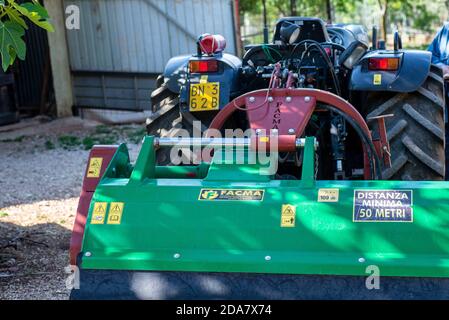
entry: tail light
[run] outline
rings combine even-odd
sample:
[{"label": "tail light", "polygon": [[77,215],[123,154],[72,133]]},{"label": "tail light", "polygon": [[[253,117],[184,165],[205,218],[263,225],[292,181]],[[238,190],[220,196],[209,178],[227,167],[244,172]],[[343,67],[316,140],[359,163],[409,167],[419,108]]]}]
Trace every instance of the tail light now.
[{"label": "tail light", "polygon": [[194,60],[189,62],[189,67],[190,73],[213,73],[218,71],[218,61],[216,60]]},{"label": "tail light", "polygon": [[399,69],[399,58],[370,58],[369,61],[369,70],[390,71],[395,71]]}]

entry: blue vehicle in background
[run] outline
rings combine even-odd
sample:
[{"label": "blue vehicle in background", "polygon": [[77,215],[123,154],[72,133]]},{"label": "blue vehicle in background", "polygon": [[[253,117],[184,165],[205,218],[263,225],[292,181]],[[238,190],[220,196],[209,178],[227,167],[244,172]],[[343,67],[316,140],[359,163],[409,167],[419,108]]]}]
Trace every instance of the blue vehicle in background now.
[{"label": "blue vehicle in background", "polygon": [[[446,176],[445,131],[445,101],[443,72],[434,55],[440,46],[436,43],[431,46],[434,56],[428,51],[403,49],[399,33],[394,33],[394,48],[387,49],[384,42],[377,39],[377,32],[373,32],[371,45],[364,27],[356,25],[327,25],[319,18],[287,17],[279,20],[276,25],[272,43],[245,46],[245,54],[240,58],[223,52],[226,41],[220,36],[205,34],[198,39],[196,53],[172,58],[167,64],[164,72],[158,79],[158,87],[152,94],[154,117],[147,121],[148,134],[175,135],[176,128],[193,129],[193,121],[201,120],[201,131],[207,129],[212,120],[224,107],[242,94],[268,88],[274,73],[278,73],[277,88],[305,88],[330,92],[346,100],[362,115],[372,133],[373,141],[386,140],[389,164],[382,169],[382,178],[397,180],[444,180]],[[353,131],[342,116],[332,112],[325,115],[316,115],[306,130],[307,134],[317,136],[320,143],[319,159],[331,158],[334,165],[320,169],[321,178],[357,179],[361,173],[356,170],[362,160],[360,149],[356,145]],[[226,128],[239,128],[246,129],[248,120],[244,111],[238,111],[226,123]],[[449,56],[445,53],[441,57],[446,63]]]}]

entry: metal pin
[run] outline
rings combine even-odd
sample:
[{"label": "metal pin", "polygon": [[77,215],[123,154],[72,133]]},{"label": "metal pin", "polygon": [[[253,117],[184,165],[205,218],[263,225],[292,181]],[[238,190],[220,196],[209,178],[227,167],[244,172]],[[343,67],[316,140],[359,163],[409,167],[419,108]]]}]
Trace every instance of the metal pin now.
[{"label": "metal pin", "polygon": [[254,98],[256,97],[250,97],[249,100],[250,103],[254,103],[256,99]]},{"label": "metal pin", "polygon": [[359,264],[360,263],[364,263],[366,261],[365,258],[362,257],[358,259]]},{"label": "metal pin", "polygon": [[295,134],[295,129],[291,128],[288,130],[289,135],[290,134],[291,135]]},{"label": "metal pin", "polygon": [[256,135],[257,135],[261,134],[262,130],[260,129],[256,129],[256,132],[255,130]]},{"label": "metal pin", "polygon": [[286,102],[288,102],[288,103],[292,101],[292,98],[288,96],[287,98],[286,96]]},{"label": "metal pin", "polygon": [[307,95],[304,99],[305,102],[310,102],[311,100],[312,99],[308,96]]},{"label": "metal pin", "polygon": [[90,252],[86,252],[85,255],[87,257],[89,257],[93,254]]},{"label": "metal pin", "polygon": [[176,259],[178,259],[182,256],[178,253],[175,253],[173,257]]},{"label": "metal pin", "polygon": [[273,102],[274,101],[273,97],[269,97],[268,100],[268,102]]},{"label": "metal pin", "polygon": [[265,259],[266,261],[270,261],[271,260],[271,256],[266,256]]}]

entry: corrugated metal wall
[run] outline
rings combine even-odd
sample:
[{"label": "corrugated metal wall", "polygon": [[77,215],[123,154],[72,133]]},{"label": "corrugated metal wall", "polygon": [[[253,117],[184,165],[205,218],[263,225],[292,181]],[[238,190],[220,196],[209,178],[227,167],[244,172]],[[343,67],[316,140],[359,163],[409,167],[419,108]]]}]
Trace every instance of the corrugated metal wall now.
[{"label": "corrugated metal wall", "polygon": [[121,110],[138,111],[147,110],[151,109],[150,98],[151,92],[155,89],[156,85],[155,76],[139,74],[104,73],[76,72],[73,77],[74,94],[76,98],[76,104],[78,107],[91,108],[100,108]]},{"label": "corrugated metal wall", "polygon": [[[196,52],[195,41],[201,33],[221,33],[227,40],[227,52],[236,53],[232,0],[64,0],[64,6],[74,4],[80,8],[80,30],[67,30],[67,35],[71,67],[74,77],[76,105],[87,107],[142,110],[150,108],[149,93],[154,87],[154,78],[163,71],[166,63],[172,56]],[[125,88],[116,88],[117,83],[121,86],[126,84]],[[111,88],[108,83],[116,83]]]},{"label": "corrugated metal wall", "polygon": [[48,45],[47,32],[33,24],[29,24],[24,40],[27,44],[27,55],[24,61],[18,60],[15,70],[16,85],[17,91],[19,110],[22,114],[33,115],[48,112],[45,105],[49,99],[49,91],[53,91],[52,87],[49,51]]},{"label": "corrugated metal wall", "polygon": [[235,45],[232,6],[232,0],[79,0],[75,1],[65,0],[65,5],[74,4],[80,7],[81,16],[80,30],[68,30],[67,32],[72,70],[78,71],[103,71],[161,73],[166,63],[172,56],[188,53],[195,51],[195,42],[198,35],[206,32],[223,34],[227,40],[227,52],[235,53]]}]

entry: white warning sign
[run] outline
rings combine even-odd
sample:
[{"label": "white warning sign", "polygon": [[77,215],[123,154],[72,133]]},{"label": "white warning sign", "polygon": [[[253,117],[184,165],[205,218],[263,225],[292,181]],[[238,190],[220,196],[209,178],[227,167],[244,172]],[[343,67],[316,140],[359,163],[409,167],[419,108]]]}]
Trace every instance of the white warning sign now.
[{"label": "white warning sign", "polygon": [[354,190],[353,222],[413,222],[413,190]]}]

